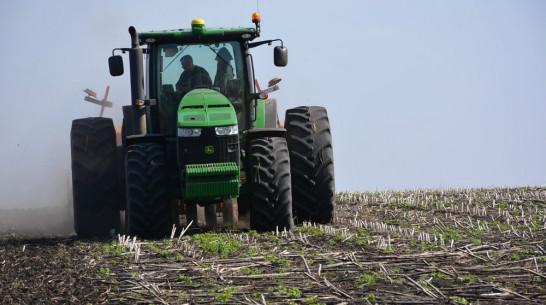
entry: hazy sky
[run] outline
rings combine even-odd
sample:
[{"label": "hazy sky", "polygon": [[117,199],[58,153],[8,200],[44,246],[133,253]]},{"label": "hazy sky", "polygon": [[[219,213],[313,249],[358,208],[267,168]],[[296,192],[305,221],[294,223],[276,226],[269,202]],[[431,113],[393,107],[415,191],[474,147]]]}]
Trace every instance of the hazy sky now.
[{"label": "hazy sky", "polygon": [[546,185],[546,1],[459,0],[455,1],[264,1],[175,1],[43,1],[5,0],[0,3],[0,36],[4,44],[0,58],[0,91],[2,95],[2,118],[0,122],[0,207],[66,204],[69,196],[70,162],[69,132],[72,119],[99,115],[99,107],[83,101],[83,89],[89,88],[102,95],[106,86],[111,85],[110,98],[115,107],[104,112],[121,124],[121,106],[129,103],[129,74],[116,78],[109,76],[107,62],[113,48],[131,46],[127,28],[132,24],[139,31],[188,28],[192,19],[203,18],[208,27],[235,26],[252,27],[251,14],[259,8],[262,19],[262,39],[282,38],[289,51],[289,66],[280,69],[273,65],[273,48],[266,45],[253,50],[258,80],[263,84],[273,77],[282,77],[281,90],[272,94],[280,104],[281,118],[286,109],[302,105],[319,105],[327,107],[333,132],[337,190],[363,190],[454,187]]}]

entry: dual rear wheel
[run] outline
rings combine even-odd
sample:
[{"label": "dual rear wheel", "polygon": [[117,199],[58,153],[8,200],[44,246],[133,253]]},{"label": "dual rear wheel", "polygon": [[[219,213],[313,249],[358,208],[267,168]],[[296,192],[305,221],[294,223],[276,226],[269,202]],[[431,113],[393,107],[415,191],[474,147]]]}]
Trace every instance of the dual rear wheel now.
[{"label": "dual rear wheel", "polygon": [[306,221],[324,224],[331,221],[334,215],[335,193],[334,162],[331,131],[328,116],[325,108],[316,106],[303,106],[287,110],[285,119],[286,137],[290,154],[293,214],[297,224]]}]

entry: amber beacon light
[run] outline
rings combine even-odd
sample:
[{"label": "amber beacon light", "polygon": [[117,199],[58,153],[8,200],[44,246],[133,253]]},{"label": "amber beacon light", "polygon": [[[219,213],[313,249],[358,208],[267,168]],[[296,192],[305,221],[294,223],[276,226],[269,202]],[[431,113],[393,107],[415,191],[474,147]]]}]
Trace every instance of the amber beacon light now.
[{"label": "amber beacon light", "polygon": [[256,29],[257,37],[261,36],[260,35],[260,24],[261,18],[259,13],[258,12],[254,12],[252,15],[252,22],[256,25]]},{"label": "amber beacon light", "polygon": [[252,22],[255,23],[259,23],[261,20],[260,14],[258,12],[254,12],[252,15]]}]

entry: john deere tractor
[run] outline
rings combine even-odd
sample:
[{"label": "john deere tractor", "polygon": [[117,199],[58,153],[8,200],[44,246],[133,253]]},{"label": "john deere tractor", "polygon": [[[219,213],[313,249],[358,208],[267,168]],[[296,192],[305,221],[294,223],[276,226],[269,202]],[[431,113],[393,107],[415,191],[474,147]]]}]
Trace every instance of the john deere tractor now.
[{"label": "john deere tractor", "polygon": [[255,12],[252,17],[254,28],[207,28],[201,19],[193,20],[189,29],[139,33],[130,26],[131,48],[114,48],[109,63],[111,76],[118,76],[124,73],[123,57],[116,53],[128,53],[130,66],[131,104],[124,107],[120,141],[116,141],[116,131],[111,118],[94,117],[73,120],[71,133],[72,175],[75,231],[79,237],[105,236],[120,231],[143,237],[157,238],[170,234],[173,225],[196,223],[201,212],[207,226],[216,226],[218,217],[223,224],[235,224],[238,216],[248,215],[250,228],[260,231],[291,229],[295,223],[306,221],[325,223],[332,220],[335,200],[333,153],[329,121],[324,107],[303,106],[287,110],[283,125],[278,117],[276,100],[267,98],[268,94],[277,89],[280,79],[272,79],[268,88],[261,90],[255,78],[251,49],[262,45],[281,44],[274,47],[274,65],[287,66],[287,50],[280,39],[253,41],[260,36],[260,16]]}]

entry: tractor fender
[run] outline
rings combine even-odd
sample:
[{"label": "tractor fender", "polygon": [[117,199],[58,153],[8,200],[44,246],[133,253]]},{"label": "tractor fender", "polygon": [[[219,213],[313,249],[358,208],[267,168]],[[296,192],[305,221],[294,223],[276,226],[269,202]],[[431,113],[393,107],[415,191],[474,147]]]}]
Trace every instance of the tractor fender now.
[{"label": "tractor fender", "polygon": [[282,128],[260,128],[256,129],[252,129],[247,131],[243,133],[245,151],[249,152],[249,143],[254,139],[262,137],[280,137],[284,138],[285,137],[286,129]]},{"label": "tractor fender", "polygon": [[126,147],[136,144],[141,143],[158,143],[165,144],[165,135],[163,134],[138,134],[140,135],[135,135],[127,136],[125,141],[126,145]]}]

